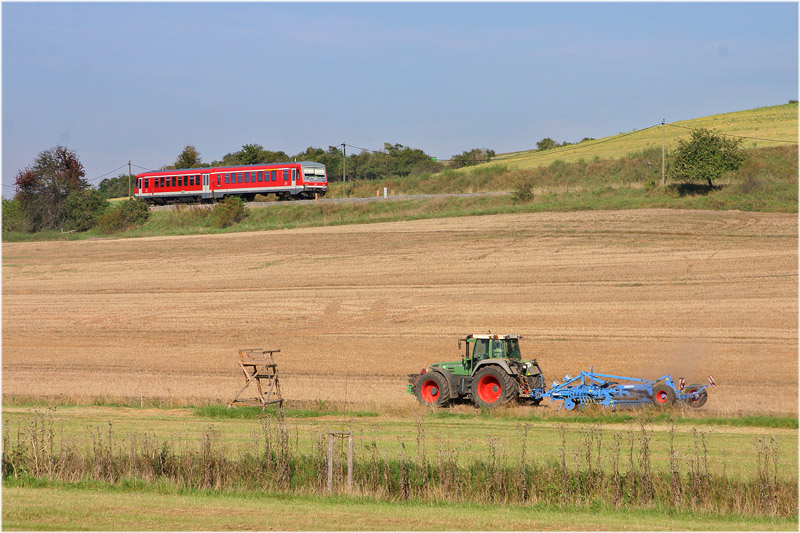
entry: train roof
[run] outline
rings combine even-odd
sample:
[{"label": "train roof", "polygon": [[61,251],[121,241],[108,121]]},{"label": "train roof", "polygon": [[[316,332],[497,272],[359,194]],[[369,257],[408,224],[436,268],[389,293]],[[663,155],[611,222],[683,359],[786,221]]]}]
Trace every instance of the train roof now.
[{"label": "train roof", "polygon": [[294,165],[299,164],[304,166],[319,167],[324,167],[325,165],[321,163],[310,161],[291,161],[289,162],[277,162],[263,163],[251,165],[240,165],[220,167],[201,167],[181,169],[169,169],[148,171],[138,174],[137,177],[143,176],[160,175],[170,175],[178,173],[202,173],[223,172],[227,170],[236,170],[273,165],[277,166],[284,165]]}]

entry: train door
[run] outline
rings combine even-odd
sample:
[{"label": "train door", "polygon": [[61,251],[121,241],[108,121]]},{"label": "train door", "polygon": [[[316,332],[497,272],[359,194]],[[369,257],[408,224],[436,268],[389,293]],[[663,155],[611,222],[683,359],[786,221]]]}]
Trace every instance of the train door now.
[{"label": "train door", "polygon": [[297,171],[295,168],[291,169],[291,184],[292,188],[296,187]]},{"label": "train door", "polygon": [[210,194],[209,195],[210,185],[210,178],[209,174],[203,174],[202,191],[202,197],[205,198],[209,198]]}]

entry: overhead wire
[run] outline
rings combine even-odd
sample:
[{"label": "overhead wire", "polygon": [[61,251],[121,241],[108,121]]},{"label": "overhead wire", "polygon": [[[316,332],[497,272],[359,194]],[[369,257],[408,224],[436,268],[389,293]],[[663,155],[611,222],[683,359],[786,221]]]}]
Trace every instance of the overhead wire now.
[{"label": "overhead wire", "polygon": [[[797,140],[792,141],[786,140],[774,139],[770,139],[740,135],[730,134],[722,132],[722,134],[731,137],[746,139],[758,140],[770,142],[774,142],[789,143],[798,144]],[[695,128],[686,126],[682,126],[674,123],[666,123],[667,127],[668,126],[694,131],[698,130],[702,128]]]}]

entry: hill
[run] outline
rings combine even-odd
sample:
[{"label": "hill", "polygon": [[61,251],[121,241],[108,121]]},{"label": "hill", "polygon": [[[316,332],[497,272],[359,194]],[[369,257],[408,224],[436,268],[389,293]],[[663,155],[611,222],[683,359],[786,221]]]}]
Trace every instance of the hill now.
[{"label": "hill", "polygon": [[[660,178],[662,136],[668,155],[677,145],[678,140],[688,138],[693,129],[705,128],[730,136],[742,139],[744,147],[752,151],[755,159],[772,158],[776,154],[783,154],[789,167],[794,166],[793,173],[796,181],[796,150],[798,135],[798,103],[786,104],[741,111],[658,125],[613,136],[542,151],[534,150],[499,154],[494,160],[477,166],[446,170],[437,174],[423,174],[406,178],[348,183],[347,196],[374,196],[376,189],[388,188],[391,194],[464,193],[510,190],[521,175],[515,171],[525,172],[555,165],[562,167],[559,171],[562,175],[571,174],[570,163],[595,164],[594,174],[569,180],[572,188],[588,189],[613,183],[617,186],[644,186],[652,179]],[[342,196],[342,183],[332,183],[329,195],[338,197]],[[616,169],[642,167],[641,170],[615,178]],[[778,147],[791,147],[795,150],[775,151]],[[624,165],[610,164],[611,161],[628,161]]]}]

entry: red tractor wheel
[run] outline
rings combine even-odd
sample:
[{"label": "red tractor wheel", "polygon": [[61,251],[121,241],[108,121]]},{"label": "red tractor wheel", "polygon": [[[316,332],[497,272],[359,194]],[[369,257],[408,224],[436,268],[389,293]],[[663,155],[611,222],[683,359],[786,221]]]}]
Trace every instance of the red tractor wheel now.
[{"label": "red tractor wheel", "polygon": [[672,388],[664,384],[660,384],[653,387],[653,393],[652,400],[653,404],[659,407],[665,407],[674,404],[675,400],[675,394]]},{"label": "red tractor wheel", "polygon": [[691,394],[695,392],[699,391],[699,397],[696,399],[691,399],[687,400],[688,405],[693,408],[698,408],[703,406],[707,402],[708,396],[707,392],[704,390],[699,390],[704,386],[700,385],[690,385],[683,391],[687,394]]},{"label": "red tractor wheel", "polygon": [[415,384],[416,396],[419,402],[424,405],[442,407],[450,400],[450,393],[449,384],[446,378],[437,372],[427,372],[418,377]]},{"label": "red tractor wheel", "polygon": [[497,366],[485,366],[476,372],[472,380],[472,399],[476,406],[484,408],[492,408],[506,403],[515,397],[517,388],[515,383],[511,377],[503,370]]}]

